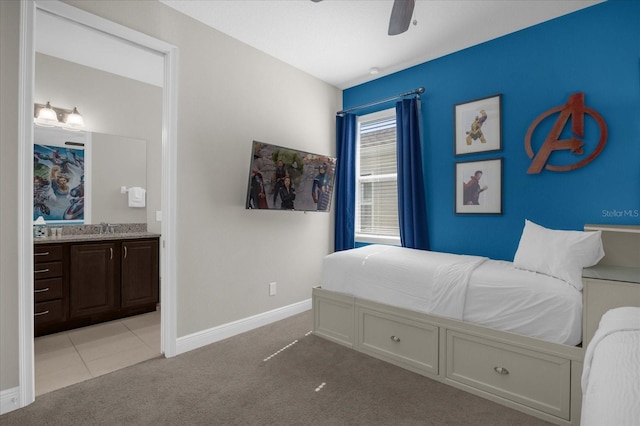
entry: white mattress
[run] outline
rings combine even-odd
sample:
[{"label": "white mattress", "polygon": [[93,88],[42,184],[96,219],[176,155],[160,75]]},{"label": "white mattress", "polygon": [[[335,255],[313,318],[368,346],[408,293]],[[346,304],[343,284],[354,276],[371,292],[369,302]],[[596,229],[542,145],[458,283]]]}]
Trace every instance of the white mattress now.
[{"label": "white mattress", "polygon": [[393,246],[369,245],[365,247],[333,253],[325,257],[323,264],[321,287],[325,289],[411,310],[459,319],[468,322],[538,338],[557,343],[575,345],[581,342],[582,293],[563,281],[549,276],[515,268],[511,262],[493,260],[482,257],[416,250]]},{"label": "white mattress", "polygon": [[603,315],[598,328],[586,350],[582,380],[583,399],[582,406],[581,425],[588,426],[614,425],[619,426],[636,426],[640,424],[640,307],[621,307],[609,311]]}]

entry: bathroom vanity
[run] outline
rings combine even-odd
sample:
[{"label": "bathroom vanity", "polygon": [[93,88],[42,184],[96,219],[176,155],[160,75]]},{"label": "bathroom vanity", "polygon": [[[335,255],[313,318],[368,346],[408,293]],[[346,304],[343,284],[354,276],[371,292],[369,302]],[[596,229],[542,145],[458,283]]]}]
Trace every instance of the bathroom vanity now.
[{"label": "bathroom vanity", "polygon": [[39,336],[143,313],[154,311],[159,301],[159,235],[145,232],[130,233],[71,235],[54,238],[35,239],[34,244],[34,335]]}]

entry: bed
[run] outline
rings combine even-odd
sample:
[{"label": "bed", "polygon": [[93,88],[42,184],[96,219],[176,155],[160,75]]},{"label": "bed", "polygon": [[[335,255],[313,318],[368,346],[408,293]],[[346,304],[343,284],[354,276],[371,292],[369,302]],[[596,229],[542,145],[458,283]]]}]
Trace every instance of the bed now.
[{"label": "bed", "polygon": [[640,424],[640,307],[620,307],[608,311],[602,317],[598,328],[586,349],[582,379],[583,400],[581,422],[582,426],[600,426],[604,425],[633,426]]},{"label": "bed", "polygon": [[580,380],[585,350],[581,347],[583,318],[582,270],[600,262],[608,247],[603,248],[600,230],[590,232],[549,230],[526,220],[513,263],[481,257],[422,251],[390,246],[373,245],[332,254],[324,258],[321,284],[313,289],[314,334],[445,383],[560,425],[579,425],[581,406]]},{"label": "bed", "polygon": [[370,245],[352,250],[333,253],[325,258],[321,285],[323,289],[357,296],[365,299],[415,311],[436,315],[539,338],[553,342],[574,345],[581,343],[582,296],[579,290],[556,278],[539,273],[515,268],[512,262],[498,261],[482,257],[424,251],[393,246]]}]

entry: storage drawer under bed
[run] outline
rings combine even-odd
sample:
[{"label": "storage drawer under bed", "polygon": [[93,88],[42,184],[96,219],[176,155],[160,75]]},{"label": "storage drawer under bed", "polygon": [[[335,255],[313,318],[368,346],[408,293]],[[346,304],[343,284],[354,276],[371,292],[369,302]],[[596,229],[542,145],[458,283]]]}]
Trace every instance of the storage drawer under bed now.
[{"label": "storage drawer under bed", "polygon": [[571,364],[569,360],[546,354],[451,330],[447,330],[446,378],[453,381],[487,392],[567,420],[570,416]]},{"label": "storage drawer under bed", "polygon": [[357,306],[359,319],[358,342],[358,349],[365,353],[422,374],[434,376],[438,375],[438,361],[439,327],[422,321],[415,318],[393,315],[380,311]]}]

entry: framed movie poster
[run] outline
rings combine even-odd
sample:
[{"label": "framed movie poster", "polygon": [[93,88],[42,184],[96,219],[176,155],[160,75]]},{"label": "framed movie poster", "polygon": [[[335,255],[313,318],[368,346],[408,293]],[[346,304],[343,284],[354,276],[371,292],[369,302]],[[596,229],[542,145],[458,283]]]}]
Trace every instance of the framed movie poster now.
[{"label": "framed movie poster", "polygon": [[502,149],[501,132],[501,94],[454,105],[454,151],[455,155],[461,155],[481,152],[498,151]]},{"label": "framed movie poster", "polygon": [[502,172],[503,158],[477,161],[459,162],[455,164],[455,214],[502,214]]},{"label": "framed movie poster", "polygon": [[88,213],[89,190],[88,167],[90,162],[86,150],[89,137],[86,132],[71,132],[55,128],[43,128],[36,126],[34,130],[34,150],[33,221],[41,216],[49,224],[82,224],[90,220]]}]

